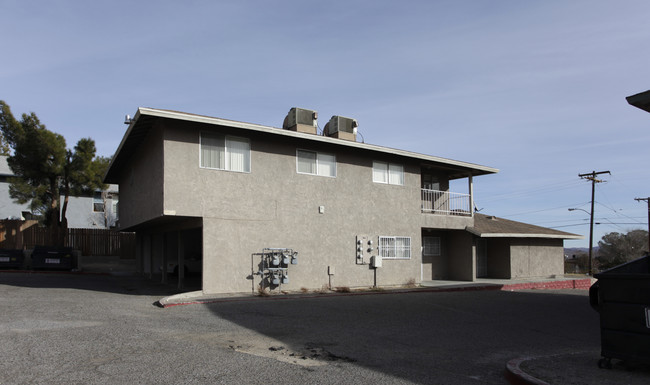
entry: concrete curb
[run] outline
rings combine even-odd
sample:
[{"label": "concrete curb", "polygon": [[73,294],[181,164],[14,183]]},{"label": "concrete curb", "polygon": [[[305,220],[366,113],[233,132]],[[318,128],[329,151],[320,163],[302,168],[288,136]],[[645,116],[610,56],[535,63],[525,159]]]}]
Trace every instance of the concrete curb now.
[{"label": "concrete curb", "polygon": [[[406,293],[450,292],[461,291],[500,290],[499,285],[481,285],[479,286],[445,287],[437,288],[387,289],[345,292],[308,293],[310,294],[295,293],[279,295],[272,295],[264,296],[247,293],[240,293],[213,297],[209,296],[204,296],[201,291],[180,294],[164,297],[157,302],[158,306],[165,308],[170,307],[177,306],[226,302],[270,301],[275,300],[285,300],[309,298],[320,298],[350,296],[379,295]],[[198,296],[191,296],[197,292]]]},{"label": "concrete curb", "polygon": [[506,364],[505,376],[508,381],[511,385],[551,385],[544,381],[538,379],[528,374],[521,369],[520,366],[523,362],[534,359],[529,357],[524,357],[511,360]]},{"label": "concrete curb", "polygon": [[285,300],[303,298],[318,298],[342,296],[379,295],[386,294],[443,292],[466,291],[498,290],[507,291],[534,289],[588,289],[591,285],[591,279],[572,279],[567,280],[548,282],[530,282],[501,285],[497,284],[478,284],[474,283],[435,287],[424,287],[403,289],[387,289],[356,291],[342,293],[342,292],[311,293],[307,294],[297,293],[264,296],[248,293],[240,293],[229,295],[205,295],[200,291],[191,292],[178,294],[161,298],[156,304],[163,308],[186,305],[218,303],[223,302],[238,302],[272,300]]}]

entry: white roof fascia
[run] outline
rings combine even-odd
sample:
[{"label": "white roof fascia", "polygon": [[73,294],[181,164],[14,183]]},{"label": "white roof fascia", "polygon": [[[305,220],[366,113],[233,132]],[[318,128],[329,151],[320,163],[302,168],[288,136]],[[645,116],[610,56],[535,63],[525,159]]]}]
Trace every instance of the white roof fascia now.
[{"label": "white roof fascia", "polygon": [[[474,169],[489,173],[498,173],[498,169],[486,166],[412,152],[374,145],[343,140],[324,136],[298,132],[267,126],[224,119],[179,112],[140,107],[133,119],[124,138],[128,137],[128,133],[132,128],[140,115],[147,115],[165,118],[176,119],[209,124],[240,128],[248,130],[304,139],[320,142],[380,152],[428,161],[462,167]],[[122,142],[121,144],[116,153],[118,153],[122,146]]]},{"label": "white roof fascia", "polygon": [[481,233],[473,229],[467,229],[465,230],[481,238],[537,238],[560,239],[584,239],[584,236],[578,235],[547,234],[538,234],[530,233],[532,234],[520,233]]}]

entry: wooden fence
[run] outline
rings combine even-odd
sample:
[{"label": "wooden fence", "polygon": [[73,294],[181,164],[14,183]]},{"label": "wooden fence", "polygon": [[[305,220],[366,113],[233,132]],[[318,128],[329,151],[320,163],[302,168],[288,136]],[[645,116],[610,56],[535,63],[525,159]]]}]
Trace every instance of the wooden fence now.
[{"label": "wooden fence", "polygon": [[110,230],[98,229],[69,229],[66,241],[66,246],[71,247],[76,250],[80,250],[84,256],[119,256],[123,259],[131,259],[135,258],[135,233],[122,233]]},{"label": "wooden fence", "polygon": [[[135,233],[126,233],[103,229],[74,229],[69,229],[65,242],[65,246],[78,250],[85,256],[119,256],[123,259],[134,259],[136,251]],[[6,220],[0,222],[0,248],[9,249],[32,249],[36,246],[49,245],[50,236],[48,228],[38,226],[36,221],[16,221]]]}]

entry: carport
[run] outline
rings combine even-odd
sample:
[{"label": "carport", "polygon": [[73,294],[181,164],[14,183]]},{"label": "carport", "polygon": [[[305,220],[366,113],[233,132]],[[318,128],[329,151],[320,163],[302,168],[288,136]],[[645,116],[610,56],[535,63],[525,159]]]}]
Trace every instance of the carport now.
[{"label": "carport", "polygon": [[202,259],[203,250],[202,233],[202,218],[188,217],[165,216],[125,230],[135,232],[137,245],[136,262],[136,271],[149,279],[155,279],[159,277],[161,283],[169,283],[169,274],[174,273],[177,277],[179,290],[184,290],[188,273],[201,273],[194,268],[188,269],[189,260]]},{"label": "carport", "polygon": [[474,253],[473,236],[465,230],[451,230],[428,228],[422,229],[422,281],[437,280],[466,281],[474,281]]}]

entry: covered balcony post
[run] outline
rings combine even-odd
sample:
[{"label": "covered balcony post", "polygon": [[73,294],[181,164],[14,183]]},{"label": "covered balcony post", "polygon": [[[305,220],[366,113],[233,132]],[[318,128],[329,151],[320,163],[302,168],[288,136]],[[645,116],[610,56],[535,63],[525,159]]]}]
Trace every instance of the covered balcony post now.
[{"label": "covered balcony post", "polygon": [[470,206],[469,210],[470,212],[470,216],[474,217],[474,213],[473,186],[473,177],[471,173],[468,178],[468,182],[469,200]]}]

